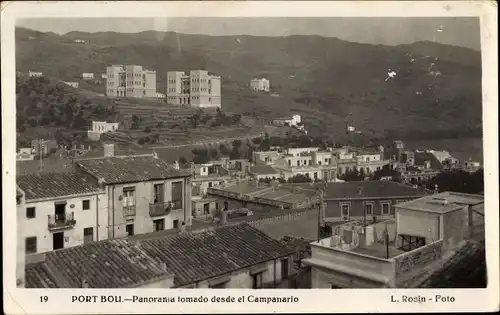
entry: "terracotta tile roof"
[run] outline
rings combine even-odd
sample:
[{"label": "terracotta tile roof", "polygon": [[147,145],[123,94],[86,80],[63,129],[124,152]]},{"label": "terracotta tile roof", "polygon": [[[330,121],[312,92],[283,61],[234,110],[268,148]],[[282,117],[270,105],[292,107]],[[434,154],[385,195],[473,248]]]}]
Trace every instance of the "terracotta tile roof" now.
[{"label": "terracotta tile roof", "polygon": [[262,175],[275,174],[279,174],[279,172],[272,167],[268,165],[258,165],[250,167],[249,172],[249,173],[254,174]]},{"label": "terracotta tile roof", "polygon": [[[67,172],[73,172],[74,168],[71,160],[65,159],[60,159],[50,158],[44,160],[43,163],[42,173]],[[36,160],[32,160],[28,161],[16,161],[16,175],[35,174],[40,173],[40,161]]]},{"label": "terracotta tile roof", "polygon": [[84,279],[88,282],[89,288],[125,288],[138,286],[146,282],[166,277],[172,274],[163,269],[161,263],[153,259],[132,243],[122,239],[101,241],[46,253],[45,262],[34,264],[35,266],[27,266],[26,271],[30,270],[29,281],[27,280],[27,287],[48,287],[51,282],[43,282],[35,280],[49,275],[44,268],[50,269],[53,274],[57,274],[58,279],[48,278],[60,288],[80,288]]},{"label": "terracotta tile roof", "polygon": [[424,288],[486,288],[487,282],[485,247],[483,242],[466,241],[445,263],[442,267],[431,274],[419,287]]},{"label": "terracotta tile roof", "polygon": [[58,287],[55,282],[49,274],[46,268],[47,268],[45,263],[38,263],[34,264],[26,265],[25,270],[25,288],[56,288]]},{"label": "terracotta tile roof", "polygon": [[271,238],[257,229],[244,223],[242,224],[220,227],[212,230],[195,233],[184,233],[159,239],[146,240],[141,242],[141,248],[152,257],[166,263],[168,269],[175,274],[175,286],[182,286],[218,276],[240,269],[266,262],[279,257],[294,254],[295,250],[287,247],[278,241]]},{"label": "terracotta tile roof", "polygon": [[78,174],[75,172],[66,172],[64,173],[50,173],[30,174],[17,176],[17,184],[25,193],[26,201],[74,195],[83,194],[97,193],[101,191],[96,180],[86,175]]},{"label": "terracotta tile roof", "polygon": [[130,157],[114,157],[98,159],[81,160],[77,161],[77,165],[90,174],[98,178],[102,178],[107,184],[116,183],[135,182],[191,176],[188,172],[177,170],[163,160],[149,156],[132,156]]},{"label": "terracotta tile roof", "polygon": [[[404,184],[391,181],[350,181],[352,182],[328,183],[325,193],[324,199],[328,200],[335,199],[367,198],[401,197],[412,196],[418,197],[427,195],[425,192],[417,188]],[[358,192],[360,186],[362,190],[361,198]]]}]

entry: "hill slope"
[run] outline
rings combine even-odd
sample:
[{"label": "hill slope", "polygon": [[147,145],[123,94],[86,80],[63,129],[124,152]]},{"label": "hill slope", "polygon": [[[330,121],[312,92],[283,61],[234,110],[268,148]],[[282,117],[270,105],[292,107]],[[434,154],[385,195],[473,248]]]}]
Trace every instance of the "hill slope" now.
[{"label": "hill slope", "polygon": [[[482,113],[480,53],[468,49],[426,42],[421,42],[398,47],[352,43],[333,38],[314,36],[262,37],[244,36],[221,36],[217,37],[148,31],[134,34],[73,32],[63,35],[45,34],[33,40],[27,38],[28,29],[16,32],[17,71],[39,70],[51,76],[66,80],[76,78],[83,72],[105,72],[105,65],[121,63],[139,64],[157,71],[158,91],[165,92],[166,71],[203,68],[222,76],[223,108],[228,111],[251,114],[264,117],[300,113],[312,134],[333,134],[337,137],[343,136],[346,124],[354,125],[369,137],[385,137],[391,133],[404,138],[417,134],[421,137],[438,136],[446,132],[455,135],[468,135],[480,133]],[[248,81],[257,76],[265,76],[271,80],[272,89],[282,97],[276,98],[248,91]],[[397,73],[395,77],[385,82],[389,69]],[[73,39],[87,39],[89,44],[74,44]]]}]

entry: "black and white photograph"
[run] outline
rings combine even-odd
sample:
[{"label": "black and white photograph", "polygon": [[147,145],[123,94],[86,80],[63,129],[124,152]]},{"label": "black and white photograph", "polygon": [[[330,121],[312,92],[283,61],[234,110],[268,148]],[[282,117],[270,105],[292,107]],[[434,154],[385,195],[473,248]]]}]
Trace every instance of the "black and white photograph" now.
[{"label": "black and white photograph", "polygon": [[[153,16],[61,16],[23,17],[15,19],[13,56],[9,76],[14,102],[1,104],[12,108],[11,131],[3,122],[2,133],[11,135],[16,200],[15,215],[13,197],[8,210],[15,234],[15,282],[14,289],[78,289],[66,303],[75,309],[92,300],[84,289],[107,289],[110,295],[103,301],[120,304],[171,303],[210,303],[210,298],[196,293],[167,297],[177,289],[248,289],[243,302],[251,304],[287,303],[291,311],[300,298],[293,296],[316,288],[339,295],[339,289],[389,289],[385,303],[454,303],[455,296],[443,293],[406,295],[397,289],[498,289],[498,257],[487,262],[487,251],[498,251],[498,225],[486,228],[488,220],[498,220],[497,187],[486,175],[498,179],[496,144],[486,144],[485,118],[490,114],[496,129],[498,105],[485,91],[485,71],[498,65],[485,63],[482,21],[479,16],[387,16],[237,16],[172,16],[166,13]],[[113,289],[163,289],[164,298],[137,290],[131,296],[119,295]],[[34,304],[55,303],[55,297],[35,294]],[[211,291],[225,303],[233,302],[226,291]],[[278,294],[264,289],[289,289]]]}]

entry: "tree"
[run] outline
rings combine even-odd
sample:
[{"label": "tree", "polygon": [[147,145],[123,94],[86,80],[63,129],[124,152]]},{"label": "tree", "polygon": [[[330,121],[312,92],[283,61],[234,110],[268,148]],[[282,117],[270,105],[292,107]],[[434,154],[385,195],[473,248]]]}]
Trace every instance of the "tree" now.
[{"label": "tree", "polygon": [[374,172],[371,177],[372,180],[379,180],[383,177],[391,177],[392,182],[393,181],[400,182],[401,180],[401,173],[393,169],[392,169],[390,165],[384,165],[383,168]]},{"label": "tree", "polygon": [[164,126],[164,125],[163,121],[161,121],[157,123],[157,127],[159,128],[163,128]]},{"label": "tree", "polygon": [[258,145],[263,142],[261,141],[264,140],[260,137],[255,137],[257,138],[253,138],[252,141],[254,144]]},{"label": "tree", "polygon": [[296,174],[295,176],[291,177],[288,178],[288,183],[308,183],[312,182],[312,179],[308,176],[301,174]]},{"label": "tree", "polygon": [[217,149],[215,148],[211,148],[209,152],[211,158],[215,160],[216,159],[218,158],[219,153]]},{"label": "tree", "polygon": [[179,159],[179,163],[184,165],[185,164],[187,163],[187,159],[183,156],[182,155]]},{"label": "tree", "polygon": [[443,172],[428,181],[424,182],[424,186],[428,189],[434,190],[437,184],[439,192],[448,191],[458,192],[465,193],[476,194],[480,193],[484,191],[484,173],[483,168],[477,171],[472,173],[460,170],[449,171]]},{"label": "tree", "polygon": [[241,115],[239,114],[234,114],[232,117],[232,122],[235,124],[239,123],[241,120]]},{"label": "tree", "polygon": [[219,152],[224,156],[228,156],[230,153],[231,152],[227,146],[222,143],[219,146]]},{"label": "tree", "polygon": [[139,129],[140,119],[137,115],[133,114],[135,115],[132,115],[132,120],[131,129]]},{"label": "tree", "polygon": [[240,148],[242,143],[241,140],[237,139],[235,140],[233,140],[232,145],[235,148]]},{"label": "tree", "polygon": [[196,164],[204,164],[210,161],[210,157],[208,153],[208,150],[204,149],[193,149],[193,152],[195,155],[193,159],[193,162]]},{"label": "tree", "polygon": [[341,177],[342,180],[347,181],[360,181],[364,180],[364,171],[363,174],[356,168],[354,168],[354,169],[346,171]]},{"label": "tree", "polygon": [[149,133],[151,132],[151,129],[148,125],[144,130],[144,132]]},{"label": "tree", "polygon": [[233,147],[233,148],[229,155],[230,159],[239,159],[240,157],[240,155],[238,147]]}]

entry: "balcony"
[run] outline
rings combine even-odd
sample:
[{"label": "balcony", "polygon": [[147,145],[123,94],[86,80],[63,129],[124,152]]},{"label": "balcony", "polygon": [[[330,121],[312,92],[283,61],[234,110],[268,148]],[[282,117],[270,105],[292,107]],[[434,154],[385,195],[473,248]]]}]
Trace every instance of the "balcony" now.
[{"label": "balcony", "polygon": [[159,202],[153,203],[149,205],[149,213],[151,217],[166,215],[170,214],[171,210],[172,211],[182,210],[178,203],[170,202],[172,201],[169,201],[165,202]]},{"label": "balcony", "polygon": [[124,205],[123,208],[123,215],[126,219],[127,218],[135,217],[136,213],[136,206],[134,205]]},{"label": "balcony", "polygon": [[48,215],[48,226],[49,230],[57,230],[71,228],[75,227],[76,221],[74,218],[74,214],[75,213],[71,212],[69,213],[50,215]]}]

